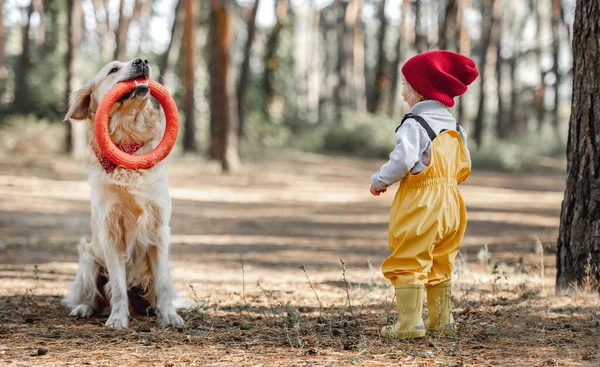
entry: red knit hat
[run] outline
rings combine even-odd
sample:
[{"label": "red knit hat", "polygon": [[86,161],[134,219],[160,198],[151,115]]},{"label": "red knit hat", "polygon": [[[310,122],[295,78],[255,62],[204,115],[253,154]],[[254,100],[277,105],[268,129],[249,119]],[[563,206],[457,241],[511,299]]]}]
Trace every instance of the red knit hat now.
[{"label": "red knit hat", "polygon": [[461,95],[466,92],[467,86],[473,82],[477,77],[479,73],[474,61],[467,57],[453,52],[440,50],[441,51],[431,51],[416,55],[408,60],[402,68],[402,72],[409,85],[417,92],[426,98],[436,100],[450,107],[454,106],[454,97]]}]

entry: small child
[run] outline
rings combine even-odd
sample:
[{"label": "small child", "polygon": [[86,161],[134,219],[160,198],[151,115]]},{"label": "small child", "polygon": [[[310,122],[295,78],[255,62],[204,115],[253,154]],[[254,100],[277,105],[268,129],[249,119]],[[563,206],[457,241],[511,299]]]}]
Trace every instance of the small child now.
[{"label": "small child", "polygon": [[467,146],[467,136],[448,110],[454,103],[453,97],[462,95],[478,75],[477,67],[470,58],[448,51],[430,51],[415,56],[408,60],[402,68],[404,87],[402,95],[411,108],[396,131],[396,146],[389,159],[372,177],[371,193],[377,197],[395,182],[401,182],[391,207],[389,230],[389,246],[393,253],[381,264],[383,273],[395,286],[398,320],[396,324],[383,327],[381,333],[384,337],[401,339],[425,337],[426,331],[422,318],[423,292],[426,286],[429,320],[427,330],[451,334],[456,330],[451,312],[451,276],[455,259],[466,228],[466,210],[457,185],[466,179],[471,169],[470,155]]}]

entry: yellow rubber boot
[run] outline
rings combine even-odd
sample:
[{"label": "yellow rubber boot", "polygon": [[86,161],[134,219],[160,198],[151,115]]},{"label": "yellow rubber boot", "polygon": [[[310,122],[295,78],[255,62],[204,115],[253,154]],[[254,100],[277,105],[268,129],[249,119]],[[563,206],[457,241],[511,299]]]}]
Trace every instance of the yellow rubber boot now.
[{"label": "yellow rubber boot", "polygon": [[452,313],[451,282],[444,282],[427,288],[428,320],[428,331],[436,332],[440,332],[444,334],[451,334],[455,332],[456,328]]},{"label": "yellow rubber boot", "polygon": [[423,338],[426,334],[426,332],[422,317],[423,297],[424,286],[419,284],[409,284],[405,285],[395,285],[396,300],[398,313],[398,320],[395,324],[386,326],[381,329],[381,335],[387,338],[394,339]]}]

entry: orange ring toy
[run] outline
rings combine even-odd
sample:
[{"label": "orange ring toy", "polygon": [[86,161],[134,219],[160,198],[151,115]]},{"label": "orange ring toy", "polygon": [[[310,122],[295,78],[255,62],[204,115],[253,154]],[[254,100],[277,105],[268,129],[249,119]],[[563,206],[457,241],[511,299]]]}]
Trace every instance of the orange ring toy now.
[{"label": "orange ring toy", "polygon": [[[119,149],[110,138],[108,130],[108,120],[111,108],[117,101],[123,95],[136,87],[136,80],[129,80],[119,83],[109,91],[99,104],[96,114],[94,124],[94,129],[98,145],[101,152],[105,157],[116,165],[134,170],[151,168],[166,157],[173,148],[178,135],[179,125],[179,119],[177,107],[169,92],[160,84],[153,80],[147,80],[151,95],[160,103],[164,111],[166,122],[166,126],[164,134],[161,140],[156,148],[150,152],[140,155],[135,155],[129,154]],[[146,82],[146,80],[137,80],[139,82]]]}]

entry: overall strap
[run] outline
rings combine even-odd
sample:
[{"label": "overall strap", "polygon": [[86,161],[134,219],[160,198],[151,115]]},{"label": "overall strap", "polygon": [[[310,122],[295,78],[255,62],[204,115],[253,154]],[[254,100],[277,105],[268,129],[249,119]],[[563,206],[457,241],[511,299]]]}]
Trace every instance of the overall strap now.
[{"label": "overall strap", "polygon": [[426,122],[425,119],[420,116],[407,113],[403,118],[400,125],[396,128],[396,132],[401,127],[405,120],[411,118],[417,121],[426,131],[429,137],[432,141],[436,138],[437,135]]},{"label": "overall strap", "polygon": [[[456,131],[460,133],[460,126],[458,122],[456,124]],[[443,129],[439,132],[442,133],[446,131],[448,131],[448,129]]]}]

